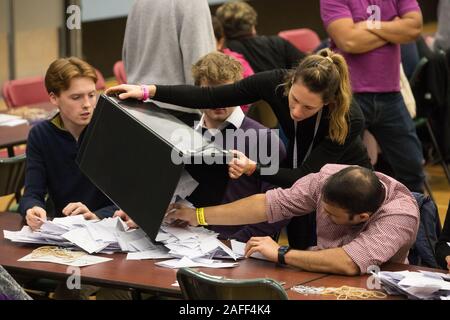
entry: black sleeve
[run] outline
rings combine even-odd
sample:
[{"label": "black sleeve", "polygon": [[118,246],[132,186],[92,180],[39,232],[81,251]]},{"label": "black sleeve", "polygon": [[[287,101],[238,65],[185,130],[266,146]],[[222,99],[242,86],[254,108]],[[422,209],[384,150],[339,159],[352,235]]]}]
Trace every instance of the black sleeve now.
[{"label": "black sleeve", "polygon": [[233,84],[213,87],[200,87],[188,85],[175,85],[177,86],[158,85],[153,100],[191,108],[197,108],[201,109],[208,108],[219,108],[249,104],[253,103],[259,100],[264,100],[269,103],[275,94],[276,88],[282,81],[285,70],[271,70],[273,71],[262,72],[246,78]]},{"label": "black sleeve", "polygon": [[288,41],[282,38],[281,38],[283,42],[286,60],[286,67],[290,69],[295,69],[299,64],[306,56],[307,55],[298,49]]},{"label": "black sleeve", "polygon": [[[447,213],[443,229],[442,230],[438,243],[436,245],[436,258],[438,263],[443,269],[447,269],[447,263],[445,259],[448,256],[450,256],[450,246],[447,244],[450,243],[450,215],[448,211]],[[449,205],[450,207],[450,203],[449,201]]]},{"label": "black sleeve", "polygon": [[339,161],[349,147],[362,134],[364,127],[364,117],[358,105],[353,101],[349,113],[349,132],[343,145],[331,140],[327,135],[321,142],[314,147],[310,155],[303,164],[296,169],[292,169],[280,168],[277,174],[270,176],[260,176],[263,180],[283,188],[291,187],[298,179],[310,173],[318,172],[325,164],[334,163],[340,163]]}]

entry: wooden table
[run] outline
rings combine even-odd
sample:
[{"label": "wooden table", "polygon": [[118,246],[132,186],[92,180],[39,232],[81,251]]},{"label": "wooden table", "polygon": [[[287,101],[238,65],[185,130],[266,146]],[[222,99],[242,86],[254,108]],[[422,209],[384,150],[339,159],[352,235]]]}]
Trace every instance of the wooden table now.
[{"label": "wooden table", "polygon": [[[29,132],[33,126],[29,124],[23,124],[16,126],[11,127],[5,126],[0,126],[0,149],[7,148],[9,157],[14,157],[14,151],[13,147],[21,144],[25,144],[27,140]],[[48,113],[49,118],[50,117],[55,114],[56,111],[55,106],[50,103],[39,103],[41,104],[30,105],[25,107],[32,109],[40,109]]]},{"label": "wooden table", "polygon": [[26,143],[29,132],[31,130],[31,126],[28,124],[23,124],[16,126],[12,127],[4,126],[0,126],[0,149],[7,148],[9,157],[14,157],[14,152],[13,148],[14,146]]},{"label": "wooden table", "polygon": [[[176,282],[176,270],[155,266],[155,260],[146,260],[134,261],[126,260],[126,253],[116,253],[112,255],[98,255],[114,259],[111,261],[81,268],[82,283],[126,289],[133,288],[148,292],[181,298],[181,292],[179,288],[171,285]],[[0,213],[0,265],[13,274],[22,274],[51,279],[64,280],[71,274],[67,266],[48,263],[34,262],[21,262],[17,260],[30,253],[36,246],[28,244],[13,243],[3,237],[3,230],[15,231],[20,229],[22,225],[22,219],[19,214],[9,213]],[[286,289],[300,283],[306,283],[324,277],[324,274],[307,272],[301,272],[293,268],[279,266],[270,262],[253,259],[246,259],[239,262],[239,267],[219,269],[197,268],[204,273],[238,279],[260,278],[271,278],[284,283]]]},{"label": "wooden table", "polygon": [[[146,260],[134,261],[126,260],[126,253],[116,253],[112,255],[98,255],[114,259],[111,261],[81,268],[82,283],[106,287],[125,289],[131,288],[167,296],[181,298],[181,292],[179,288],[171,285],[176,282],[176,270],[155,266],[155,260]],[[283,283],[289,298],[293,300],[333,300],[337,298],[331,296],[311,295],[303,295],[289,289],[296,285],[304,285],[318,287],[339,287],[344,285],[363,288],[367,288],[368,275],[350,277],[301,271],[297,269],[288,267],[282,267],[270,262],[253,259],[246,259],[239,262],[239,267],[221,269],[199,268],[199,270],[208,274],[237,279],[266,278],[271,278]],[[3,230],[15,231],[20,229],[22,225],[22,219],[20,215],[13,213],[0,213],[0,264],[11,273],[65,281],[70,274],[67,266],[48,263],[34,262],[19,262],[18,260],[31,252],[37,245],[13,243],[3,237]],[[387,271],[397,271],[408,270],[412,271],[423,270],[438,272],[446,271],[401,264],[385,264],[380,270]],[[405,300],[405,296],[388,296],[385,300]]]}]

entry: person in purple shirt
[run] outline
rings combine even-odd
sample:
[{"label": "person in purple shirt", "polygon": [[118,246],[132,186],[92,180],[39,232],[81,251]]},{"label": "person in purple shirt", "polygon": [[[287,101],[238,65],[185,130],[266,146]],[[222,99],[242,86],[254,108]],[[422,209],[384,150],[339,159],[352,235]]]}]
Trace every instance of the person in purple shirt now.
[{"label": "person in purple shirt", "polygon": [[387,0],[383,1],[375,0],[320,0],[321,15],[326,29],[332,40],[332,47],[343,54],[349,66],[354,97],[359,104],[366,119],[366,127],[376,138],[387,161],[392,168],[396,178],[408,187],[411,191],[422,192],[424,183],[423,160],[421,144],[417,136],[414,123],[409,115],[400,91],[400,44],[412,42],[420,35],[422,28],[422,17],[419,5],[416,0]]},{"label": "person in purple shirt", "polygon": [[317,173],[310,174],[300,179],[289,189],[278,188],[224,205],[196,209],[184,207],[178,204],[169,206],[166,218],[167,223],[184,221],[193,226],[202,225],[229,225],[259,223],[265,221],[272,223],[295,216],[308,215],[311,211],[316,210],[317,236],[317,245],[306,250],[298,250],[285,246],[281,246],[269,237],[253,237],[246,243],[246,257],[258,252],[271,261],[294,266],[306,271],[352,275],[369,273],[372,267],[381,265],[387,262],[407,263],[408,251],[415,241],[419,225],[419,209],[415,198],[405,186],[390,177],[363,167],[327,164]]}]

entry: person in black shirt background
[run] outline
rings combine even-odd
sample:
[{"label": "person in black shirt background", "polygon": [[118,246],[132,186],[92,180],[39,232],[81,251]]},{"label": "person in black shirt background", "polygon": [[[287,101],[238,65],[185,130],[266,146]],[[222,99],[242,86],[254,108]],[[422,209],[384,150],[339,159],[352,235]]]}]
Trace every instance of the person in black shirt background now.
[{"label": "person in black shirt background", "polygon": [[255,73],[276,69],[283,68],[289,69],[297,67],[298,63],[305,57],[305,54],[299,50],[288,41],[278,36],[265,36],[257,35],[256,29],[257,21],[257,12],[246,2],[233,1],[222,4],[216,11],[215,17],[221,22],[223,27],[226,41],[226,46],[230,49],[243,55],[250,64]]}]

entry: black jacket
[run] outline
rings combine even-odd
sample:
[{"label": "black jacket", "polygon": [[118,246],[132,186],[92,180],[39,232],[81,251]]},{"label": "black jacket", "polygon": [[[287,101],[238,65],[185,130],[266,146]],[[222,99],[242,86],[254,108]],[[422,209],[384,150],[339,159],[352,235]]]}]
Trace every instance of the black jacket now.
[{"label": "black jacket", "polygon": [[242,54],[251,66],[255,73],[277,69],[291,69],[296,67],[305,56],[305,54],[299,50],[286,40],[278,36],[250,36],[237,39],[227,40],[227,47],[233,51]]}]

